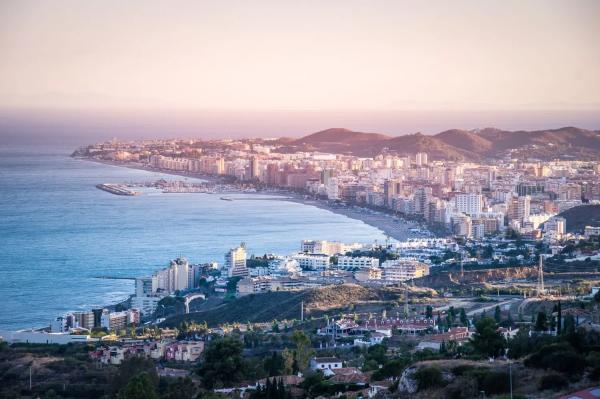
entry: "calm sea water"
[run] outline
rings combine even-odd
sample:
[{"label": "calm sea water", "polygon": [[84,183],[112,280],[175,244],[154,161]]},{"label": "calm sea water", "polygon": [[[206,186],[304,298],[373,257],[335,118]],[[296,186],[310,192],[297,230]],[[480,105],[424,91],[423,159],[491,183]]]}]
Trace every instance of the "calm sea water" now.
[{"label": "calm sea water", "polygon": [[164,266],[173,258],[184,255],[192,262],[216,261],[222,263],[226,249],[245,241],[250,254],[272,253],[285,254],[297,250],[301,239],[323,239],[368,243],[386,238],[381,231],[358,221],[311,206],[274,200],[222,201],[218,195],[200,194],[164,194],[150,189],[139,197],[121,197],[94,188],[97,183],[114,182],[148,181],[160,178],[179,179],[172,176],[100,164],[69,158],[70,148],[0,147],[0,328],[11,329],[46,326],[54,316],[67,312],[115,303],[133,293],[133,281],[100,279],[96,276],[116,276],[133,277],[147,275]]}]

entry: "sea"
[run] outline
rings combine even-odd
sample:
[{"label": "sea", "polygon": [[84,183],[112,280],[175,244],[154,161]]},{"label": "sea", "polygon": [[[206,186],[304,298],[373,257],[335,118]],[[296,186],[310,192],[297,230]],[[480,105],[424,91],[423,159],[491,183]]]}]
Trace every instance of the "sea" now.
[{"label": "sea", "polygon": [[228,194],[234,201],[221,200],[219,194],[183,193],[163,193],[155,189],[143,189],[143,195],[132,197],[117,196],[97,189],[95,184],[155,181],[159,179],[178,180],[182,177],[97,163],[69,157],[74,148],[41,146],[2,146],[0,150],[0,329],[12,330],[48,326],[52,319],[67,312],[114,304],[127,298],[134,290],[134,280],[114,278],[132,278],[149,275],[168,264],[171,259],[185,256],[192,263],[215,261],[222,264],[226,250],[245,242],[249,254],[288,254],[299,250],[302,239],[333,240],[366,243],[386,240],[383,231],[362,222],[312,206],[274,199],[270,196],[257,194]]}]

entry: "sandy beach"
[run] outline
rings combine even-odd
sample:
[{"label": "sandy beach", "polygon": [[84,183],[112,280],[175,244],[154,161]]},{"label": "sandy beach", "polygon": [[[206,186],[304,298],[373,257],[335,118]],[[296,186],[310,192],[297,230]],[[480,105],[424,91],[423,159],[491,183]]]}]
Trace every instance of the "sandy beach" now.
[{"label": "sandy beach", "polygon": [[[357,206],[333,205],[327,201],[307,198],[303,195],[294,192],[283,190],[264,190],[255,192],[239,191],[227,192],[223,194],[259,194],[272,196],[272,198],[232,198],[233,201],[254,200],[265,200],[288,201],[316,207],[357,220],[383,231],[389,238],[400,241],[405,241],[409,239],[432,237],[433,235],[426,227],[419,223],[399,218],[392,215]],[[160,173],[171,175],[204,180],[217,183],[223,180],[219,177],[198,173],[180,172],[150,168],[140,164],[123,163],[80,157],[76,158],[82,160],[96,162],[109,165]]]}]

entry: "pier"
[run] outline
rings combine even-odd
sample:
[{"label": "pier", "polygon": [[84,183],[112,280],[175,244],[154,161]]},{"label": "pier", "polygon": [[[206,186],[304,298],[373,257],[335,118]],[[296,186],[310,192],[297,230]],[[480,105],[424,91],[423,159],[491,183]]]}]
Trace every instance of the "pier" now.
[{"label": "pier", "polygon": [[104,183],[106,184],[100,184],[96,185],[97,188],[104,191],[108,192],[112,194],[124,196],[135,196],[140,195],[140,193],[136,191],[131,190],[126,187],[122,185],[112,184]]}]

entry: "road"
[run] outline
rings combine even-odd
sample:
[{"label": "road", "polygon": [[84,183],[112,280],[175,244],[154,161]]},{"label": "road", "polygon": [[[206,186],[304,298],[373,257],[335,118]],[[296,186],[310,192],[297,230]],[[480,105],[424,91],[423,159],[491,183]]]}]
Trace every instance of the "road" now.
[{"label": "road", "polygon": [[496,302],[492,303],[489,305],[478,308],[470,311],[466,313],[468,317],[469,316],[473,316],[489,310],[494,310],[496,306],[500,306],[501,310],[502,309],[504,305],[512,304],[514,303],[522,300],[522,298],[513,298],[504,301]]}]

